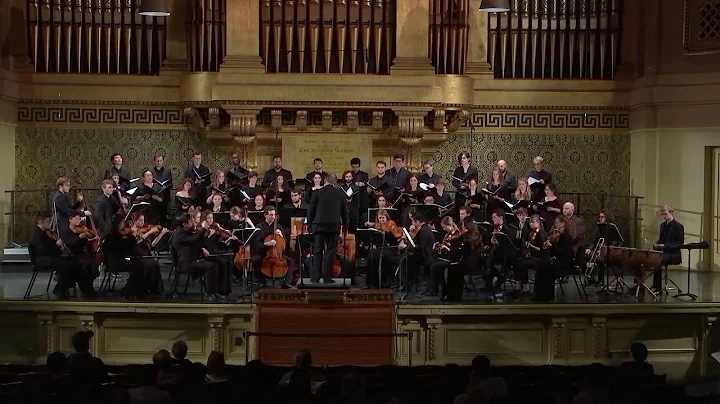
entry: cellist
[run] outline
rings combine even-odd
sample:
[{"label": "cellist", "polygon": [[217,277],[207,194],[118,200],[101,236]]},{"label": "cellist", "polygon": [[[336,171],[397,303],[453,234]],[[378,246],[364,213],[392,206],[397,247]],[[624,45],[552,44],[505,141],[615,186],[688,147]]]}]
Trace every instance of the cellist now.
[{"label": "cellist", "polygon": [[[268,205],[263,208],[264,219],[258,224],[259,234],[255,237],[252,250],[252,262],[253,268],[258,277],[258,281],[262,284],[266,284],[267,280],[260,270],[267,249],[272,248],[276,246],[276,240],[265,241],[266,237],[274,233],[277,237],[281,237],[285,240],[289,240],[289,235],[284,233],[279,225],[275,225],[278,218],[276,206]],[[288,271],[284,278],[284,285],[288,286],[292,284],[292,268],[294,268],[294,262],[286,251],[282,251],[282,255],[287,264]]]}]

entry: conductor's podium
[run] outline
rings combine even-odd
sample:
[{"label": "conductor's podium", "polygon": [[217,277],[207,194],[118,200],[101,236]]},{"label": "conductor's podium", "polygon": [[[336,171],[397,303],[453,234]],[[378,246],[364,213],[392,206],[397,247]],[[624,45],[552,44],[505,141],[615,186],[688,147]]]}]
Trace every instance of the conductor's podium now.
[{"label": "conductor's podium", "polygon": [[256,300],[256,331],[253,336],[255,340],[256,358],[266,363],[276,365],[293,365],[296,350],[302,348],[310,350],[313,358],[313,365],[336,366],[349,364],[371,366],[395,363],[395,338],[400,336],[395,335],[395,305],[391,290],[304,289],[261,289]]}]

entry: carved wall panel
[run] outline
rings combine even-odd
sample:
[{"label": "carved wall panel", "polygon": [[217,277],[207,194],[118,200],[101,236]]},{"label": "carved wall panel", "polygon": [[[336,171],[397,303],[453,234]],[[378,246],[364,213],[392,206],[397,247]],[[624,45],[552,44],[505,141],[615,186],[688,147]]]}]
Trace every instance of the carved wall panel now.
[{"label": "carved wall panel", "polygon": [[720,52],[720,0],[685,0],[684,37],[684,44],[686,52],[691,53],[713,53]]}]

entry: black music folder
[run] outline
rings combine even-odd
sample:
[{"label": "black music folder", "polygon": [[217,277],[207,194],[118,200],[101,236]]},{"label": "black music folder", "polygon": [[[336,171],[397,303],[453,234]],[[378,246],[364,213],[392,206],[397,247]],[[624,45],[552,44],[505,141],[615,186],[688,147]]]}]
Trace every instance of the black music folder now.
[{"label": "black music folder", "polygon": [[307,209],[302,209],[292,207],[294,208],[281,208],[279,211],[279,222],[282,227],[286,228],[290,228],[291,224],[291,218],[307,218]]},{"label": "black music folder", "polygon": [[248,211],[247,214],[248,218],[250,219],[253,224],[257,225],[264,220],[264,211],[260,210],[261,211]]},{"label": "black music folder", "polygon": [[236,183],[248,182],[248,176],[247,174],[239,176],[238,176],[231,171],[227,171],[226,174],[227,180],[231,183],[235,184]]},{"label": "black music folder", "polygon": [[426,221],[434,220],[440,216],[440,212],[442,208],[441,206],[434,204],[412,204],[411,207],[415,208],[416,212],[422,216]]},{"label": "black music folder", "polygon": [[395,236],[389,232],[384,232],[380,230],[373,228],[368,228],[364,229],[357,229],[356,232],[357,244],[381,246],[384,244],[397,244]]},{"label": "black music folder", "polygon": [[523,208],[527,209],[529,214],[531,208],[534,204],[532,201],[528,200],[521,200],[519,201],[515,201],[515,203],[507,202],[506,200],[505,205],[505,210],[509,212],[511,212],[522,207]]},{"label": "black music folder", "polygon": [[463,193],[457,193],[462,197],[461,202],[461,203],[465,204],[465,201],[469,200],[471,204],[476,204],[480,206],[481,206],[485,205],[487,201],[486,200],[483,194],[484,193],[475,193],[477,194],[471,196]]},{"label": "black music folder", "polygon": [[229,223],[230,217],[230,212],[226,211],[222,212],[214,212],[212,213],[213,217],[213,220],[219,224],[223,227],[227,226],[228,221]]},{"label": "black music folder", "polygon": [[601,223],[600,222],[596,223],[600,238],[605,238],[605,245],[609,246],[614,245],[620,245],[625,242],[617,227],[614,223]]},{"label": "black music folder", "polygon": [[127,221],[130,217],[131,219],[132,214],[136,212],[140,212],[144,211],[149,208],[150,204],[149,202],[139,202],[133,204],[128,211],[125,217],[125,221]]},{"label": "black music folder", "polygon": [[289,180],[288,183],[290,188],[299,188],[300,190],[304,190],[308,189],[312,186],[310,182],[305,178],[297,178],[299,179]]}]

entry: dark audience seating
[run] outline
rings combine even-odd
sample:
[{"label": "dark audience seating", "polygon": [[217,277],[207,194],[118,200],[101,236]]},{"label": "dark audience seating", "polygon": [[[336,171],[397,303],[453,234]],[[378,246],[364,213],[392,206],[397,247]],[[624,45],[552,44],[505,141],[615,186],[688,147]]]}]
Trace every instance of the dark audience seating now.
[{"label": "dark audience seating", "polygon": [[[352,372],[364,375],[367,385],[367,396],[363,403],[388,404],[395,398],[400,404],[437,404],[452,403],[455,396],[465,391],[472,369],[461,365],[407,367],[394,366],[362,367],[353,366],[318,368],[314,369],[324,375],[327,381],[318,395],[317,403],[328,402],[325,398],[337,396],[343,375]],[[268,403],[288,403],[288,398],[277,383],[291,368],[266,365],[255,361],[245,366],[227,366],[228,383],[203,385],[205,366],[196,363],[189,384],[167,389],[173,399],[173,403]],[[568,402],[586,386],[589,366],[571,367],[551,365],[538,367],[520,366],[493,367],[493,376],[503,377],[508,385],[509,397],[491,397],[492,404],[548,404]],[[49,404],[68,403],[68,391],[73,389],[66,376],[53,376],[46,372],[45,366],[0,365],[0,403],[28,402]],[[153,365],[106,366],[109,375],[98,392],[103,404],[130,403],[126,390],[130,388],[155,385],[156,371]],[[652,386],[639,386],[627,400],[613,400],[613,402],[687,403],[701,403],[685,396],[683,386],[668,385],[664,377],[659,376]],[[614,367],[604,367],[599,376],[595,368],[594,377],[603,377],[605,381],[594,380],[594,385],[608,385],[614,373]]]}]

